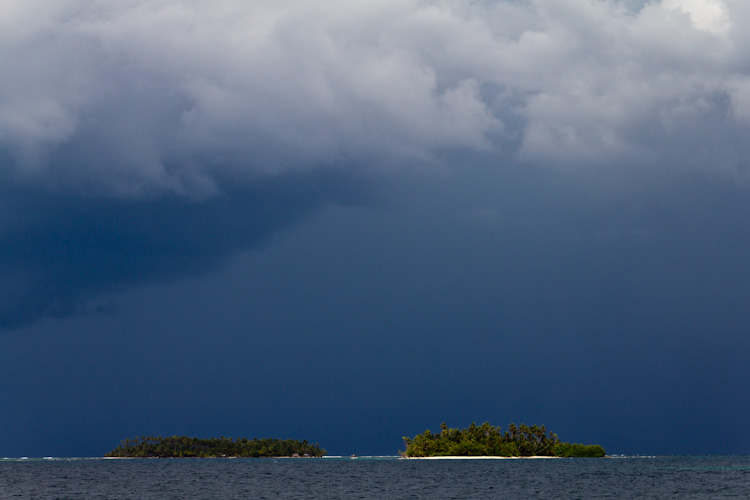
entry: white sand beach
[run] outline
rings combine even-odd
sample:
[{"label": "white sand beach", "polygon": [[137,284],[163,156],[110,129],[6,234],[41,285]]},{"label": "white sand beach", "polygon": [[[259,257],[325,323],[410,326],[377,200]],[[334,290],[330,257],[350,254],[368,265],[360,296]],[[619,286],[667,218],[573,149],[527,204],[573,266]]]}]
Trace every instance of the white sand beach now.
[{"label": "white sand beach", "polygon": [[561,457],[543,456],[515,457],[491,456],[431,456],[429,457],[401,457],[402,459],[417,460],[497,460],[542,459],[555,459]]}]

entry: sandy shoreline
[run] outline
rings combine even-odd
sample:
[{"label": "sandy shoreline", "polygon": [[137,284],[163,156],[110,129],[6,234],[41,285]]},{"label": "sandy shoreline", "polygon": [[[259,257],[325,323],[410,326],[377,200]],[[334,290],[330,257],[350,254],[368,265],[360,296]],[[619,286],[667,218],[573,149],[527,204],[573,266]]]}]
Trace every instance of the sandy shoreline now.
[{"label": "sandy shoreline", "polygon": [[543,456],[515,457],[491,456],[431,456],[429,457],[401,457],[402,459],[415,460],[514,460],[537,459],[556,459],[561,457]]}]

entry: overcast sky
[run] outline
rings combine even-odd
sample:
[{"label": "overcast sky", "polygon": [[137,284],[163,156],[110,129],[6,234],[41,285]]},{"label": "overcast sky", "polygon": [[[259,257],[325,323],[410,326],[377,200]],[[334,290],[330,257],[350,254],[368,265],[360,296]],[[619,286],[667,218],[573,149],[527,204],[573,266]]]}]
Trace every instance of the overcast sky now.
[{"label": "overcast sky", "polygon": [[748,453],[750,441],[743,423],[749,414],[750,216],[750,3],[738,0],[443,0],[223,0],[215,3],[199,0],[25,0],[0,5],[0,456],[100,456],[126,438],[144,434],[299,438],[317,442],[334,454],[392,454],[402,447],[401,437],[446,423],[457,428],[477,422],[545,424],[567,441],[600,443],[611,453]]}]

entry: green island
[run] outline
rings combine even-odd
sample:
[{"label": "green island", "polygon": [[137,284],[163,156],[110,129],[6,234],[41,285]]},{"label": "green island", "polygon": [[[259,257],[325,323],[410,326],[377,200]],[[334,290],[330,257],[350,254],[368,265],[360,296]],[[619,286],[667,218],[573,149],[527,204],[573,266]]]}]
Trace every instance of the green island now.
[{"label": "green island", "polygon": [[407,449],[400,454],[405,458],[451,456],[486,456],[509,457],[605,457],[605,450],[599,445],[572,444],[560,441],[556,434],[547,431],[544,425],[540,426],[515,425],[511,423],[506,431],[502,432],[500,427],[495,427],[486,422],[478,426],[474,422],[466,429],[453,429],[442,423],[440,433],[434,433],[428,429],[413,438],[403,437]]},{"label": "green island", "polygon": [[123,440],[118,447],[107,453],[104,457],[115,458],[183,458],[240,457],[320,457],[326,454],[326,450],[320,448],[318,444],[311,445],[305,440],[255,439],[239,438],[235,439],[222,437],[205,439],[183,436],[162,437],[142,436],[137,438]]}]

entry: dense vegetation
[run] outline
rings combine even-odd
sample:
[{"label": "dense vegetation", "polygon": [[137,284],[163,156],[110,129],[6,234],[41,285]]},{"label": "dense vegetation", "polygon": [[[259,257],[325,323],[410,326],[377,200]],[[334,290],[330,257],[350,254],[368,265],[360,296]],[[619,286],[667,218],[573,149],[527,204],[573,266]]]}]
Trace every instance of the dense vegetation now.
[{"label": "dense vegetation", "polygon": [[235,440],[223,437],[219,438],[201,439],[192,437],[180,436],[164,437],[143,436],[135,439],[126,439],[116,448],[104,456],[109,457],[148,458],[154,457],[163,458],[192,457],[284,457],[301,456],[319,457],[326,454],[325,450],[320,448],[318,444],[312,445],[306,441],[270,439],[256,439],[239,438]]},{"label": "dense vegetation", "polygon": [[407,449],[401,454],[406,457],[449,456],[493,456],[516,457],[544,456],[557,457],[604,457],[605,451],[601,446],[564,443],[559,440],[556,434],[547,431],[545,427],[509,424],[507,431],[502,432],[500,427],[495,427],[486,422],[479,426],[473,423],[466,429],[449,429],[446,423],[442,423],[440,433],[432,433],[429,429],[413,438],[403,437]]}]

